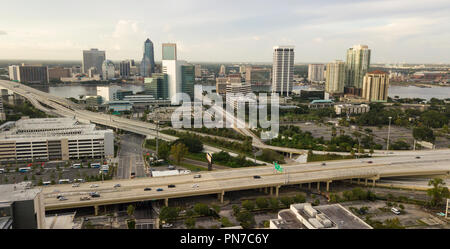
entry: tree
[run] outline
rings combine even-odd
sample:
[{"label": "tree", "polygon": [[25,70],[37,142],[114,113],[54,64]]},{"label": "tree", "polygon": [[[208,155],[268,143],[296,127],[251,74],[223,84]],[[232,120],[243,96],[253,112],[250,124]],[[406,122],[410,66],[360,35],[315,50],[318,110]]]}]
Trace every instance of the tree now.
[{"label": "tree", "polygon": [[279,203],[278,199],[275,198],[271,198],[269,201],[269,202],[271,209],[275,210],[279,208]]},{"label": "tree", "polygon": [[133,216],[135,209],[135,207],[134,206],[130,204],[127,208],[127,212],[128,216],[131,216],[129,217]]},{"label": "tree", "polygon": [[283,205],[287,207],[289,207],[292,203],[292,199],[289,197],[281,197],[280,200]]},{"label": "tree", "polygon": [[255,224],[256,223],[253,214],[247,211],[243,211],[238,214],[236,218],[240,223],[243,228],[246,229],[252,228]]},{"label": "tree", "polygon": [[297,194],[293,199],[295,203],[302,203],[306,202],[306,197],[302,194]]},{"label": "tree", "polygon": [[427,190],[427,194],[431,197],[431,201],[430,202],[431,206],[438,206],[442,203],[443,199],[443,198],[447,198],[450,197],[449,189],[445,186],[445,182],[440,178],[437,178],[430,180],[428,184],[429,186],[433,186],[433,188]]},{"label": "tree", "polygon": [[168,160],[170,152],[170,147],[168,143],[166,142],[161,142],[158,147],[158,158],[161,159]]},{"label": "tree", "polygon": [[417,127],[413,129],[413,136],[416,140],[425,141],[433,143],[435,141],[435,137],[433,132],[434,131],[427,127]]},{"label": "tree", "polygon": [[171,151],[172,157],[173,155],[176,160],[177,164],[180,164],[181,162],[181,161],[188,152],[188,148],[182,143],[177,143],[171,147]]},{"label": "tree", "polygon": [[256,202],[256,206],[260,209],[264,209],[268,207],[269,205],[269,204],[266,198],[258,197],[260,198],[257,198],[255,202]]},{"label": "tree", "polygon": [[24,181],[28,181],[28,176],[26,174],[24,177]]},{"label": "tree", "polygon": [[179,210],[177,208],[171,207],[167,207],[163,206],[165,207],[161,208],[159,218],[163,221],[167,221],[172,220],[177,218],[179,214]]},{"label": "tree", "polygon": [[194,205],[194,210],[197,214],[205,216],[209,215],[210,213],[208,205],[207,205],[203,203],[198,203]]},{"label": "tree", "polygon": [[226,217],[221,217],[220,220],[222,227],[230,227],[234,225],[229,221],[230,220]]},{"label": "tree", "polygon": [[188,229],[192,229],[195,228],[196,220],[196,219],[192,217],[188,217],[185,221],[185,224]]},{"label": "tree", "polygon": [[187,148],[189,152],[194,153],[198,153],[203,151],[203,145],[202,141],[198,138],[191,136],[187,136],[185,135],[175,141],[174,144],[180,144],[178,143],[184,144]]},{"label": "tree", "polygon": [[250,211],[253,211],[255,207],[255,203],[253,201],[249,200],[246,200],[242,202],[242,208],[243,206],[246,210]]},{"label": "tree", "polygon": [[233,215],[236,216],[240,213],[240,207],[234,204],[233,206],[232,204]]}]

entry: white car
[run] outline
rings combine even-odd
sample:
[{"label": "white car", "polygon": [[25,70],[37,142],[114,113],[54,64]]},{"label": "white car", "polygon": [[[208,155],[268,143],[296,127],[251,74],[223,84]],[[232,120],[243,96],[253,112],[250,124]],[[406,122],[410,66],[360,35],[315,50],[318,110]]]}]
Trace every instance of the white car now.
[{"label": "white car", "polygon": [[96,184],[92,184],[91,186],[90,184],[90,188],[96,188],[100,186]]},{"label": "white car", "polygon": [[162,227],[165,228],[169,228],[173,226],[173,224],[167,223],[168,224],[163,224]]},{"label": "white car", "polygon": [[200,186],[198,184],[194,184],[193,183],[192,188],[198,188]]},{"label": "white car", "polygon": [[80,184],[79,183],[76,183],[72,184],[72,187],[80,187]]}]

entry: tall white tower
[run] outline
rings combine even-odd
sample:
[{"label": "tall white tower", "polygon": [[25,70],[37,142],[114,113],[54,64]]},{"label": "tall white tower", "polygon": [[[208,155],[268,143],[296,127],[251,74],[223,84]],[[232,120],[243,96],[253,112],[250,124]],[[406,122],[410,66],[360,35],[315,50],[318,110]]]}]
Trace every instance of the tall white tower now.
[{"label": "tall white tower", "polygon": [[293,81],[294,67],[294,46],[275,46],[273,49],[273,60],[272,83],[272,92],[276,92],[282,94],[286,93],[286,96],[289,96],[289,93],[292,92]]}]

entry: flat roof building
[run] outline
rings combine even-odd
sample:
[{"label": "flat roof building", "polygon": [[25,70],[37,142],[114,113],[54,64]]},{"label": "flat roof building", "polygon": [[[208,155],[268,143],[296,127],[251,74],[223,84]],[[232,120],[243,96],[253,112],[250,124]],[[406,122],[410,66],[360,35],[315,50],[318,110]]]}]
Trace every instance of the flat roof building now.
[{"label": "flat roof building", "polygon": [[37,119],[23,119],[13,122],[8,122],[0,126],[0,161],[21,161],[44,160],[62,160],[86,158],[97,158],[110,157],[114,155],[114,134],[112,130],[95,130],[95,124],[83,124],[72,118],[39,118]]},{"label": "flat roof building", "polygon": [[22,182],[17,184],[10,184],[0,185],[0,229],[45,229],[45,213],[44,198],[42,195],[40,187],[31,189],[31,182]]},{"label": "flat roof building", "polygon": [[339,204],[323,205],[313,207],[310,203],[302,203],[300,204],[291,204],[289,209],[281,210],[278,214],[278,219],[270,219],[270,229],[371,229],[373,228]]}]

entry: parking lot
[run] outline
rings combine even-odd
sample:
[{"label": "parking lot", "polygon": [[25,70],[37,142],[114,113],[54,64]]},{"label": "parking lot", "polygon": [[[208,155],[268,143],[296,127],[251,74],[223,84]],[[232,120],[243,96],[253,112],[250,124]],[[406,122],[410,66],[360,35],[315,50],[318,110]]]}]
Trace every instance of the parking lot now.
[{"label": "parking lot", "polygon": [[[86,162],[76,161],[66,162],[62,161],[52,162],[45,162],[42,166],[42,163],[33,163],[30,168],[27,163],[7,166],[9,165],[0,166],[0,168],[6,169],[4,173],[0,175],[0,184],[7,184],[16,183],[24,181],[32,181],[34,185],[38,185],[41,182],[50,182],[54,181],[56,185],[60,179],[69,179],[71,182],[75,179],[84,179],[90,176],[96,176],[99,172],[99,168],[90,168],[90,163],[98,163],[103,164],[101,160],[93,160]],[[82,168],[76,169],[70,167],[75,163],[82,163]],[[18,168],[29,168],[28,172],[25,173],[17,172]]]}]

